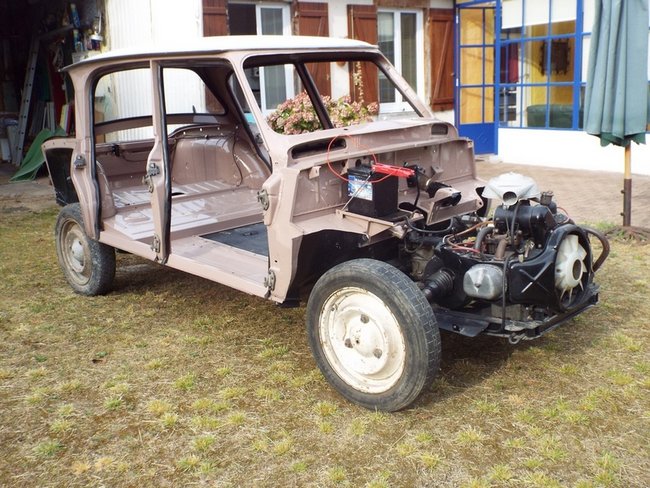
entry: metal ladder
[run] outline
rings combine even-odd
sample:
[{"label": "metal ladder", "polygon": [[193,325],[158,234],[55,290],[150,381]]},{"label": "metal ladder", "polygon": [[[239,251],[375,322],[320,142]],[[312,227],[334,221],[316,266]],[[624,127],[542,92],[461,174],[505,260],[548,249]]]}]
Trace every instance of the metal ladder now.
[{"label": "metal ladder", "polygon": [[23,89],[18,124],[18,132],[16,140],[13,162],[17,167],[21,165],[23,158],[23,151],[29,116],[35,72],[40,46],[40,40],[38,36],[34,35],[31,41],[27,67]]}]

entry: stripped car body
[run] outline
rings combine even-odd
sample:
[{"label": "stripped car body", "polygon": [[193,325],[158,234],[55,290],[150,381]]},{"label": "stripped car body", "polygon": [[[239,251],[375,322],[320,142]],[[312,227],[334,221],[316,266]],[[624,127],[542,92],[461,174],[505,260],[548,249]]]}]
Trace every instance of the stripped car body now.
[{"label": "stripped car body", "polygon": [[[296,304],[310,289],[307,324],[312,350],[323,373],[345,397],[367,407],[396,411],[411,404],[435,376],[440,359],[438,327],[470,336],[486,333],[517,340],[534,338],[594,304],[599,296],[592,277],[607,255],[607,242],[598,232],[575,225],[557,209],[550,193],[540,194],[532,181],[519,175],[505,175],[487,185],[477,178],[472,144],[451,125],[438,120],[376,47],[350,39],[245,37],[207,38],[190,46],[107,53],[66,68],[76,88],[76,138],[49,140],[43,147],[59,204],[79,209],[61,216],[57,231],[57,248],[65,275],[78,293],[95,294],[110,290],[112,248],[119,249],[279,303]],[[355,97],[354,71],[369,84],[378,83],[402,101],[401,111],[378,114],[373,120],[336,128],[324,104],[315,72],[345,68],[350,73],[349,96]],[[289,93],[306,92],[318,119],[319,129],[297,134],[278,133],[266,122],[273,105],[261,86],[272,77]],[[98,94],[106,79],[116,80],[104,93],[119,95],[121,73],[135,73],[147,79],[149,106],[137,116],[98,116]],[[171,73],[193,72],[205,93],[200,110],[172,111]],[[590,236],[602,242],[603,252],[597,260],[592,257]],[[93,265],[96,253],[107,256],[105,270]],[[488,219],[488,197],[502,203]]]}]

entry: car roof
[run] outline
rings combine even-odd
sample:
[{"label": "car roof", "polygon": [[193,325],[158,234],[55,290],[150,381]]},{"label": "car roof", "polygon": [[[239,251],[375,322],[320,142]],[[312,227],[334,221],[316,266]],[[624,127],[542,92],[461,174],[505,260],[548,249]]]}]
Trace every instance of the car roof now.
[{"label": "car roof", "polygon": [[136,57],[173,55],[193,53],[197,54],[220,53],[230,51],[263,51],[286,50],[349,49],[365,49],[375,47],[365,42],[351,39],[310,36],[256,35],[246,35],[242,36],[220,36],[197,38],[168,44],[158,43],[108,51],[85,59],[64,68],[66,70],[82,65],[100,62],[106,60],[118,60]]}]

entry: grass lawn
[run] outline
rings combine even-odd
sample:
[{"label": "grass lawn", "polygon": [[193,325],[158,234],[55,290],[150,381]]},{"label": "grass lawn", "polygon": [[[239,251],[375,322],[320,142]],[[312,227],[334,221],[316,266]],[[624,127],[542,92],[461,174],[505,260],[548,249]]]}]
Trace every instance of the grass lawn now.
[{"label": "grass lawn", "polygon": [[650,247],[614,240],[610,258],[597,278],[602,287],[600,305],[542,339],[513,346],[503,340],[486,337],[470,339],[443,333],[443,361],[440,376],[414,408],[396,414],[372,413],[344,401],[325,383],[311,356],[304,332],[304,307],[284,310],[267,301],[120,253],[114,291],[105,297],[77,297],[63,279],[54,252],[53,227],[58,209],[37,212],[13,211],[0,214],[0,486],[305,486],[642,487],[650,484]]}]

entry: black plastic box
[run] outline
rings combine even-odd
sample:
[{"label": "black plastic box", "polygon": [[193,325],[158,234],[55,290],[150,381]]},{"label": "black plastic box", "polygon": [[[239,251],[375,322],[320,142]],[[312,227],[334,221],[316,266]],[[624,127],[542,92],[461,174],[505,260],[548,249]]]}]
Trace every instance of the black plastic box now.
[{"label": "black plastic box", "polygon": [[348,170],[347,176],[348,182],[348,197],[351,199],[347,207],[348,211],[370,217],[382,217],[396,213],[398,209],[397,207],[398,179],[394,176],[389,176],[373,172],[371,168],[365,167],[357,167],[352,169]]}]

